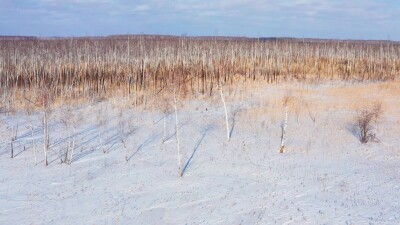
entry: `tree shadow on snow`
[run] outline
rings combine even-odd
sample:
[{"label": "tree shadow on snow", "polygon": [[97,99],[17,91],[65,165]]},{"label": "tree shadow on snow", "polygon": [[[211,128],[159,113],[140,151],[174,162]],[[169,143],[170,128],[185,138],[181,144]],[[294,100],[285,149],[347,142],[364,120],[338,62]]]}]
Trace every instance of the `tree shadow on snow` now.
[{"label": "tree shadow on snow", "polygon": [[77,154],[73,156],[72,161],[72,163],[77,161],[81,159],[94,152],[95,152],[95,148],[91,148],[90,150],[84,151]]},{"label": "tree shadow on snow", "polygon": [[191,155],[185,164],[185,166],[183,168],[182,172],[182,176],[183,176],[188,168],[189,165],[193,158],[200,146],[208,131],[214,128],[212,127],[214,126],[208,126],[203,133],[201,137],[197,142],[193,151]]},{"label": "tree shadow on snow", "polygon": [[230,130],[229,137],[232,137],[236,122],[236,117],[238,113],[242,111],[242,109],[237,109],[233,112],[232,121],[232,125]]},{"label": "tree shadow on snow", "polygon": [[146,139],[143,143],[138,146],[136,150],[127,160],[128,161],[138,153],[145,147],[147,146],[160,137],[160,134],[155,134],[157,135],[153,135]]},{"label": "tree shadow on snow", "polygon": [[357,140],[360,140],[361,137],[360,136],[359,130],[357,124],[355,123],[347,123],[346,126],[346,130],[350,132]]}]

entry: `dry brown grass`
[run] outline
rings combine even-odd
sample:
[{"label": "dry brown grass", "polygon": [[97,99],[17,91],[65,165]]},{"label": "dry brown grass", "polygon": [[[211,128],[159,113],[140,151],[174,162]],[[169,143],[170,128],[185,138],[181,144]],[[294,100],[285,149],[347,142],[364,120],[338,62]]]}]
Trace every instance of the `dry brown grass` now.
[{"label": "dry brown grass", "polygon": [[264,90],[252,91],[252,89],[245,87],[237,95],[228,97],[231,101],[252,102],[256,102],[255,106],[246,109],[246,111],[241,114],[245,114],[247,120],[266,117],[270,122],[277,122],[281,120],[284,110],[284,104],[281,102],[290,91],[290,110],[289,117],[297,122],[305,119],[310,120],[315,122],[329,111],[336,112],[336,111],[349,112],[342,116],[348,115],[345,119],[351,121],[353,112],[360,108],[367,107],[372,102],[381,101],[385,111],[390,115],[396,115],[400,114],[400,82],[398,81],[388,81],[386,82],[366,83],[321,85],[317,85],[294,82],[285,82],[278,85],[267,85],[263,86]]}]

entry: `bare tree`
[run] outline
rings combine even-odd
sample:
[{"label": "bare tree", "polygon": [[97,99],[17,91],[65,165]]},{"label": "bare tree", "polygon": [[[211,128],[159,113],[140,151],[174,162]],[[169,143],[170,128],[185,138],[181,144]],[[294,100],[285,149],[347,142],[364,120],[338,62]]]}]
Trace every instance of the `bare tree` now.
[{"label": "bare tree", "polygon": [[75,148],[76,140],[76,129],[79,124],[82,120],[82,116],[83,115],[78,112],[74,111],[73,107],[68,106],[63,112],[63,116],[61,119],[62,122],[66,128],[68,133],[68,146],[61,159],[61,162],[64,162],[70,164],[72,163],[73,156]]},{"label": "bare tree", "polygon": [[176,88],[174,88],[173,96],[174,98],[174,102],[175,120],[175,125],[176,135],[177,146],[178,162],[178,166],[179,176],[182,177],[183,173],[182,166],[180,150],[179,130],[178,112],[177,108],[178,102],[176,90]]},{"label": "bare tree", "polygon": [[34,156],[35,165],[37,165],[37,152],[35,140],[34,135],[34,130],[35,128],[33,118],[33,114],[35,107],[40,107],[40,103],[36,103],[30,99],[26,97],[24,99],[25,101],[24,108],[27,113],[26,118],[27,119],[25,127],[30,131],[31,139],[31,146]]},{"label": "bare tree", "polygon": [[228,142],[230,141],[230,137],[229,124],[228,113],[225,100],[224,97],[222,86],[222,85],[223,84],[219,83],[218,87],[220,94],[221,99],[223,103],[225,114],[226,130],[227,134],[227,138]]},{"label": "bare tree", "polygon": [[377,123],[381,116],[382,116],[383,110],[382,105],[380,102],[376,102],[378,103],[375,103],[371,106],[357,111],[356,121],[357,129],[358,127],[359,136],[361,143],[367,143],[371,141],[378,142],[379,142],[379,140],[376,136],[376,132],[374,130],[373,122]]},{"label": "bare tree", "polygon": [[43,120],[43,146],[45,161],[45,165],[48,166],[48,153],[50,148],[50,144],[49,125],[49,119],[52,113],[51,102],[51,98],[50,93],[47,89],[43,89],[42,92],[42,100]]},{"label": "bare tree", "polygon": [[14,114],[12,117],[12,123],[14,123],[10,126],[8,128],[9,131],[11,136],[10,145],[10,158],[14,158],[14,145],[15,141],[17,141],[18,132],[19,128],[19,123],[18,119]]},{"label": "bare tree", "polygon": [[281,154],[284,153],[285,142],[286,136],[286,132],[288,121],[289,105],[289,101],[291,100],[289,96],[285,96],[283,100],[283,104],[285,109],[284,116],[284,121],[281,127],[282,130],[281,135],[281,139],[280,152]]},{"label": "bare tree", "polygon": [[34,128],[35,128],[33,124],[31,117],[27,123],[26,128],[27,129],[30,131],[31,137],[30,136],[31,140],[31,147],[33,151],[34,155],[35,165],[37,165],[37,157],[36,146],[34,136]]}]

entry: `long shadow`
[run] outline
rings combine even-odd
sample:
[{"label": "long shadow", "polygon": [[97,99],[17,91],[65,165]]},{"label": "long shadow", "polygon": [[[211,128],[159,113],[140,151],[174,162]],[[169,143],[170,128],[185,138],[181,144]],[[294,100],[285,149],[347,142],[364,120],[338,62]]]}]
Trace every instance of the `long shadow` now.
[{"label": "long shadow", "polygon": [[[27,138],[32,136],[32,131],[30,130],[28,131],[26,131],[22,134],[17,137],[17,141],[19,139],[22,139]],[[37,127],[33,129],[33,135],[35,135],[37,133],[42,131],[44,129],[41,127]]]},{"label": "long shadow", "polygon": [[[164,117],[163,115],[161,118],[155,121],[153,121],[154,126],[155,125],[162,121]],[[166,117],[168,116],[167,114]]]},{"label": "long shadow", "polygon": [[[115,132],[104,141],[109,144],[107,145],[109,146],[105,151],[109,153],[112,152],[114,146],[115,146],[119,143],[121,143],[121,133],[116,129],[118,128],[114,128],[113,131],[117,131]],[[122,134],[124,138],[124,139],[128,139],[135,131],[136,133],[137,128],[135,127],[133,128],[131,128],[128,132],[124,132],[124,134]],[[102,146],[101,144],[100,147]]]},{"label": "long shadow", "polygon": [[176,135],[176,131],[173,131],[175,132],[166,137],[165,141],[164,142],[164,143],[169,141],[170,139]]},{"label": "long shadow", "polygon": [[[170,139],[176,135],[176,130],[174,130],[174,132],[170,134],[170,135],[166,137],[166,141],[165,139],[164,143],[169,141]],[[180,130],[184,125],[182,123],[179,127]]]},{"label": "long shadow", "polygon": [[[59,160],[63,157],[62,156],[61,154],[54,154],[50,156],[48,158],[49,161],[48,162],[49,166],[50,165],[58,160]],[[56,155],[56,157],[52,160],[49,159],[53,158],[54,155]]]},{"label": "long shadow", "polygon": [[155,134],[157,135],[154,135],[146,139],[143,143],[139,145],[136,151],[129,157],[127,161],[131,161],[129,160],[136,155],[140,150],[148,145],[153,142],[156,138],[157,137],[161,135],[159,134]]},{"label": "long shadow", "polygon": [[[48,160],[48,165],[50,165],[61,158],[63,156],[58,152],[57,152],[53,149],[49,149],[47,158]],[[43,159],[37,162],[37,165],[41,164],[45,162],[45,158],[43,156]]]},{"label": "long shadow", "polygon": [[[55,147],[64,143],[70,139],[72,138],[76,138],[84,134],[85,137],[90,135],[94,133],[95,135],[96,131],[96,127],[92,126],[94,127],[90,127],[83,130],[75,133],[69,136],[65,136],[61,138],[56,139],[55,141],[51,143],[50,148]],[[77,146],[75,147],[79,147],[81,146]],[[89,139],[88,141],[90,141]],[[77,140],[76,141],[77,143]]]},{"label": "long shadow", "polygon": [[[87,143],[91,142],[91,140],[96,139],[98,135],[96,131],[96,127],[94,126],[90,126],[92,127],[87,128],[76,133],[68,137],[65,137],[57,140],[53,143],[50,146],[48,158],[49,160],[49,165],[59,160],[63,157],[63,155],[56,151],[55,148],[60,145],[64,142],[68,140],[68,138],[77,137],[84,135],[84,137],[86,137],[90,135],[94,135],[95,136],[83,142],[78,142],[80,141],[76,140],[79,144],[75,145],[75,149],[83,148],[83,146]],[[92,149],[87,151],[82,151],[79,153],[74,155],[72,159],[72,163],[94,152],[94,148],[90,148]],[[44,160],[41,161],[44,162]]]},{"label": "long shadow", "polygon": [[[94,140],[99,138],[99,133],[97,129],[93,129],[93,132],[89,133],[93,136],[91,138],[87,139],[84,141],[79,141],[79,144],[74,147],[79,148],[85,146],[87,144],[89,144]],[[103,135],[106,136],[113,132],[115,132],[116,128],[117,127],[112,127],[105,131]],[[103,141],[106,143],[108,143],[112,137],[106,137],[106,140]],[[86,136],[89,136],[87,133]],[[100,145],[102,145],[101,143]],[[78,143],[78,140],[77,141]]]},{"label": "long shadow", "polygon": [[16,157],[27,150],[28,148],[27,149],[24,145],[24,149],[13,156]]},{"label": "long shadow", "polygon": [[[28,141],[23,139],[17,139],[16,141],[15,139],[13,146],[14,144],[14,157],[16,157],[22,153],[28,150],[29,147],[26,147],[30,145],[30,142],[28,142],[29,140]],[[10,152],[9,147],[10,144],[8,143],[4,146],[6,146],[4,152],[0,152],[0,156],[4,154],[6,154]],[[19,149],[23,149],[21,150],[18,152]],[[37,139],[36,137],[35,139]]]},{"label": "long shadow", "polygon": [[[114,147],[115,146],[119,143],[121,142],[120,137],[119,139],[117,134],[116,136],[116,139],[111,142],[110,143],[108,147],[107,149],[106,147],[105,151],[104,149],[105,153],[111,153]],[[105,147],[101,145],[100,145],[100,147]]]},{"label": "long shadow", "polygon": [[211,128],[212,130],[212,127],[208,127],[203,133],[202,137],[198,140],[193,151],[191,155],[184,166],[181,175],[182,173],[182,177],[184,175],[189,165],[198,149],[199,149],[200,145],[205,137],[207,133]]},{"label": "long shadow", "polygon": [[[48,157],[48,165],[50,165],[59,160],[63,157],[63,154],[58,153],[60,152],[55,152],[54,149],[53,150],[49,156]],[[95,150],[95,148],[91,148],[90,150],[84,151],[73,155],[72,162],[78,161],[80,159],[94,152]],[[39,162],[37,164],[44,163],[44,159]]]},{"label": "long shadow", "polygon": [[83,158],[88,155],[93,153],[94,151],[95,153],[95,149],[93,148],[90,149],[90,150],[82,152],[82,153],[77,154],[72,157],[72,162],[75,162],[82,158]]},{"label": "long shadow", "polygon": [[346,126],[347,131],[349,131],[357,140],[361,140],[359,139],[361,138],[358,130],[357,124],[353,123],[347,123]]},{"label": "long shadow", "polygon": [[[14,150],[16,153],[16,150],[22,148],[20,147],[24,147],[24,149],[13,156],[16,157],[27,150],[26,144],[27,146],[31,140],[34,139],[40,139],[36,137],[31,137],[31,131],[27,131],[21,135],[18,135],[16,140],[12,143],[14,143]],[[10,150],[8,150],[9,143],[3,144],[5,143],[1,143],[0,145],[4,145],[6,146],[4,151],[0,152],[0,156],[6,154],[10,152]],[[40,131],[40,129],[35,127],[34,132],[35,133],[39,131]],[[20,126],[22,126],[21,123]],[[29,138],[29,140],[26,139]],[[27,143],[28,141],[28,144]]]},{"label": "long shadow", "polygon": [[230,137],[231,138],[233,134],[234,129],[236,122],[236,115],[242,110],[235,110],[233,114],[232,121],[232,127],[231,127],[229,135]]}]

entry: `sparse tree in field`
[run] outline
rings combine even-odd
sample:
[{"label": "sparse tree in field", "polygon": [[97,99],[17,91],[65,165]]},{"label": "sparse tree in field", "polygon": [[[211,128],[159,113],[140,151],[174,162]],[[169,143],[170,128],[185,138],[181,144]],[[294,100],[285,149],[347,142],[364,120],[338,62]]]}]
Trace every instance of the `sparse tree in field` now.
[{"label": "sparse tree in field", "polygon": [[82,115],[78,112],[74,111],[73,107],[68,106],[63,112],[63,116],[61,119],[62,122],[66,128],[68,133],[68,146],[66,150],[61,158],[61,162],[64,163],[72,164],[72,161],[75,148],[76,140],[76,129],[79,124],[82,120]]},{"label": "sparse tree in field", "polygon": [[183,174],[180,150],[179,130],[178,112],[177,108],[178,102],[176,90],[175,86],[174,89],[173,96],[174,100],[174,104],[175,118],[175,127],[176,133],[175,135],[177,143],[178,164],[178,167],[179,175],[181,178]]},{"label": "sparse tree in field", "polygon": [[222,86],[221,82],[218,86],[218,87],[220,94],[221,99],[223,103],[225,114],[226,130],[227,134],[227,138],[228,142],[230,141],[230,137],[229,124],[228,113],[225,100],[224,97],[223,88],[222,90]]},{"label": "sparse tree in field", "polygon": [[26,118],[26,123],[25,127],[30,131],[31,145],[34,156],[35,165],[37,165],[37,152],[36,145],[34,137],[34,131],[35,127],[34,125],[33,116],[34,108],[39,105],[36,104],[36,103],[29,99],[25,97],[25,103],[24,108],[27,113]]},{"label": "sparse tree in field", "polygon": [[363,108],[363,109],[357,111],[356,122],[356,126],[357,126],[361,143],[367,143],[371,141],[378,142],[379,142],[379,140],[376,136],[376,132],[374,130],[373,122],[377,123],[380,118],[381,118],[383,112],[382,103],[378,102],[371,105],[373,106]]},{"label": "sparse tree in field", "polygon": [[26,126],[26,128],[30,131],[31,137],[30,136],[31,140],[31,145],[34,155],[35,165],[37,165],[37,157],[36,146],[34,138],[34,126],[31,120],[31,118]]},{"label": "sparse tree in field", "polygon": [[289,106],[290,98],[289,96],[285,96],[283,100],[283,104],[285,109],[284,114],[284,121],[281,127],[282,131],[281,136],[280,154],[284,153],[285,143],[286,136],[286,132],[288,121]]},{"label": "sparse tree in field", "polygon": [[43,147],[45,160],[45,164],[47,167],[48,163],[48,153],[50,145],[49,134],[49,118],[51,111],[44,107],[43,110],[43,124],[42,122],[43,128]]},{"label": "sparse tree in field", "polygon": [[[11,125],[7,126],[6,125],[7,130],[7,135],[6,133],[5,138],[10,145],[10,158],[14,158],[15,144],[15,143],[17,140],[18,133],[19,127],[19,121],[17,116],[16,115],[17,112],[16,111],[14,107],[10,104],[7,108],[7,112],[9,116],[10,114]],[[5,126],[6,124],[6,121],[3,122]]]},{"label": "sparse tree in field", "polygon": [[48,154],[50,147],[50,143],[49,124],[49,119],[52,113],[51,100],[50,92],[46,89],[42,90],[42,102],[43,120],[43,124],[42,122],[43,128],[43,146],[45,161],[45,165],[47,166],[49,165],[48,160]]},{"label": "sparse tree in field", "polygon": [[[129,159],[129,151],[127,145],[127,139],[129,135],[133,132],[133,128],[131,124],[132,123],[129,123],[127,118],[124,116],[124,112],[121,108],[118,114],[118,130],[119,134],[118,135],[120,140],[123,145],[125,152],[125,160],[128,161]],[[131,131],[128,130],[131,129]]]},{"label": "sparse tree in field", "polygon": [[8,131],[9,131],[11,137],[10,144],[10,158],[14,158],[14,153],[15,147],[14,145],[17,140],[19,127],[19,123],[18,119],[14,114],[12,117],[13,122],[12,120],[12,125],[8,127]]}]

